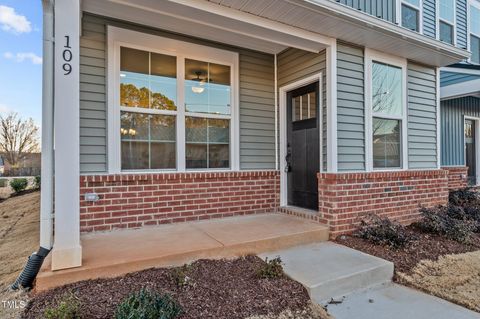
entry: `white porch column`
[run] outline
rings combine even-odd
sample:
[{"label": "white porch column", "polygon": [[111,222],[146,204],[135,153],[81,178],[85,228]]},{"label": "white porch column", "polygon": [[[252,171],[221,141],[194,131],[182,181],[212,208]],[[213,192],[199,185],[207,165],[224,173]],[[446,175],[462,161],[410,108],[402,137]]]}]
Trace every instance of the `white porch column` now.
[{"label": "white porch column", "polygon": [[79,52],[80,30],[80,0],[55,0],[55,37],[54,86],[55,90],[54,97],[55,172],[55,210],[54,241],[52,256],[52,269],[56,270],[81,266],[82,258],[82,252],[80,243],[79,200],[79,107]]},{"label": "white porch column", "polygon": [[327,172],[332,173],[336,173],[338,169],[337,150],[337,46],[336,39],[332,39],[329,47],[327,47],[326,52],[327,66],[326,64],[327,72],[326,80],[327,84],[327,160]]}]

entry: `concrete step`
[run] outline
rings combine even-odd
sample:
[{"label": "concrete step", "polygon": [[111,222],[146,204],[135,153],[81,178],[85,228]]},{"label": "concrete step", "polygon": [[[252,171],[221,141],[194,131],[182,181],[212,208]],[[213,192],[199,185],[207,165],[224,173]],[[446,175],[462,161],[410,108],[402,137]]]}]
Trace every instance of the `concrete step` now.
[{"label": "concrete step", "polygon": [[81,267],[55,271],[51,270],[51,254],[47,258],[37,278],[35,290],[40,291],[73,282],[102,277],[113,277],[152,267],[161,267],[176,266],[203,258],[227,258],[251,254],[257,254],[322,241],[327,241],[329,237],[329,230],[327,226],[308,220],[283,214],[273,213],[228,218],[168,225],[132,230],[125,230],[90,234],[82,236],[83,263]]},{"label": "concrete step", "polygon": [[293,279],[303,284],[307,289],[312,300],[318,303],[321,303],[332,298],[338,298],[354,292],[390,282],[393,276],[394,267],[392,263],[376,257],[368,255],[341,245],[330,242],[325,242],[321,243],[316,243],[258,255],[262,258],[273,258],[280,256],[284,264],[284,269],[287,275]]}]

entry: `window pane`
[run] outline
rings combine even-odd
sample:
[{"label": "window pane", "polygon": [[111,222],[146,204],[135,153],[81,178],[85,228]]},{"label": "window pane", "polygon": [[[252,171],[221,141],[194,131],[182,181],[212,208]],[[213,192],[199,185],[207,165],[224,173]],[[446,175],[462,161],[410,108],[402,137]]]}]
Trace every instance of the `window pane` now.
[{"label": "window pane", "polygon": [[171,169],[176,167],[176,141],[175,116],[165,115],[152,115],[128,112],[121,112],[121,153],[122,160],[121,165],[123,170],[138,169]]},{"label": "window pane", "polygon": [[453,26],[441,21],[440,22],[440,40],[447,43],[452,44],[453,44]]},{"label": "window pane", "polygon": [[470,37],[470,48],[472,53],[471,60],[474,63],[479,63],[480,65],[480,38],[472,35]]},{"label": "window pane", "polygon": [[187,59],[185,61],[185,106],[187,112],[211,113],[216,114],[231,114],[230,105],[231,92],[230,73],[230,67],[223,65]]},{"label": "window pane", "polygon": [[420,6],[420,0],[404,0],[404,2],[406,2],[415,6],[418,7]]},{"label": "window pane", "polygon": [[292,98],[292,121],[298,121],[312,118],[316,118],[316,108],[317,104],[316,97],[316,92],[310,92],[303,95]]},{"label": "window pane", "polygon": [[149,108],[149,53],[145,51],[121,47],[120,83],[120,100],[121,106]]},{"label": "window pane", "polygon": [[401,120],[393,120],[377,118],[373,118],[373,168],[399,168],[401,164],[400,157],[401,141],[400,136],[401,124]]},{"label": "window pane", "polygon": [[480,37],[480,9],[474,6],[470,6],[470,32]]},{"label": "window pane", "polygon": [[419,27],[418,18],[419,14],[418,10],[417,10],[405,5],[402,5],[402,26],[411,30],[415,31],[419,31],[418,25]]},{"label": "window pane", "polygon": [[186,117],[186,168],[229,168],[229,147],[230,121],[222,119],[211,119],[192,117]]},{"label": "window pane", "polygon": [[150,79],[151,101],[151,108],[165,110],[176,110],[176,106],[175,104],[177,92],[176,87],[176,57],[154,53],[151,53],[151,74]]},{"label": "window pane", "polygon": [[402,115],[403,96],[402,91],[402,72],[401,68],[396,67],[389,65],[376,62],[373,62],[372,69],[372,109],[374,113],[379,113],[391,115]]},{"label": "window pane", "polygon": [[153,53],[129,48],[121,47],[120,89],[120,106],[133,107],[150,108],[166,110],[176,110],[176,57]]},{"label": "window pane", "polygon": [[453,23],[454,21],[454,4],[455,0],[440,0],[440,18]]}]

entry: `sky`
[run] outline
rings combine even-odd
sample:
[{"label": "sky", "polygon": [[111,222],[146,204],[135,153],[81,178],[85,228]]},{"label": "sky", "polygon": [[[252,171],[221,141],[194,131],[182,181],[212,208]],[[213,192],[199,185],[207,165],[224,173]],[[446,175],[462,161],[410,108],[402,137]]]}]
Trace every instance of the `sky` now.
[{"label": "sky", "polygon": [[0,114],[4,115],[10,112],[17,112],[23,119],[32,118],[39,127],[41,122],[42,80],[42,9],[41,0],[0,0]]}]

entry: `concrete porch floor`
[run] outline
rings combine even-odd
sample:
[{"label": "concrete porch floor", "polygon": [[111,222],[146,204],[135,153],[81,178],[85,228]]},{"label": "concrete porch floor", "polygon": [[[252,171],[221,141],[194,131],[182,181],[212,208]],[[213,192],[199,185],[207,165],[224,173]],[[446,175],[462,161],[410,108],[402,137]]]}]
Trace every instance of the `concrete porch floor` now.
[{"label": "concrete porch floor", "polygon": [[175,224],[132,230],[122,230],[106,233],[89,234],[82,236],[83,263],[81,267],[57,271],[51,271],[51,259],[47,258],[37,278],[35,290],[40,291],[77,281],[102,277],[113,277],[127,273],[153,267],[177,266],[200,258],[226,258],[250,254],[254,254],[292,247],[298,245],[323,241],[327,241],[329,236],[328,227],[312,221],[279,213],[225,218],[223,219]]}]

